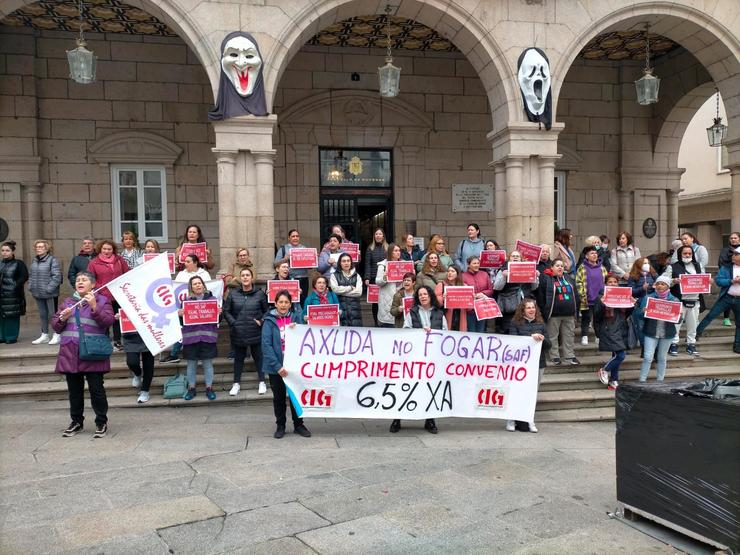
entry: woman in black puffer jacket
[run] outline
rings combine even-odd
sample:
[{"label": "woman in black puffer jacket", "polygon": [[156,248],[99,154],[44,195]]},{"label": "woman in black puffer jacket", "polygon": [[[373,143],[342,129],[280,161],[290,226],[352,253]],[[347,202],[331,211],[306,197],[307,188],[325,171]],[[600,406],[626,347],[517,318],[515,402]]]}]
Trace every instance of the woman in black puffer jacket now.
[{"label": "woman in black puffer jacket", "polygon": [[240,382],[247,350],[249,348],[255,364],[259,379],[258,394],[263,395],[266,391],[266,387],[262,365],[261,336],[261,327],[263,318],[268,309],[267,298],[263,290],[255,287],[253,269],[244,267],[240,272],[238,278],[242,286],[231,290],[223,305],[223,315],[230,327],[230,337],[234,352],[234,382],[229,395],[237,395],[240,390]]},{"label": "woman in black puffer jacket", "polygon": [[331,290],[338,296],[341,311],[340,322],[342,326],[347,326],[362,327],[362,317],[360,300],[362,295],[362,288],[363,284],[360,276],[354,268],[354,265],[349,254],[343,253],[339,258],[337,264],[337,270],[331,274],[330,283]]},{"label": "woman in black puffer jacket", "polygon": [[[378,264],[386,259],[387,252],[389,246],[387,242],[384,230],[381,228],[376,228],[374,232],[372,243],[367,248],[365,259],[365,268],[364,272],[365,276],[365,286],[375,283],[378,270]],[[375,326],[378,327],[378,303],[372,303],[371,308]]]},{"label": "woman in black puffer jacket", "polygon": [[[542,377],[546,363],[545,357],[551,345],[547,335],[546,327],[543,319],[535,300],[530,298],[525,298],[519,304],[511,321],[509,328],[509,335],[530,336],[537,341],[542,341],[542,347],[540,352],[539,367],[538,386]],[[528,422],[508,420],[506,426],[507,431],[514,431],[518,429],[521,431],[529,431],[535,433],[538,431],[534,421]]]},{"label": "woman in black puffer jacket", "polygon": [[24,285],[28,278],[28,271],[24,262],[15,258],[16,243],[12,240],[2,244],[0,251],[2,258],[0,262],[0,343],[16,343],[19,335],[20,323],[20,317],[25,314],[26,308],[24,289]]}]

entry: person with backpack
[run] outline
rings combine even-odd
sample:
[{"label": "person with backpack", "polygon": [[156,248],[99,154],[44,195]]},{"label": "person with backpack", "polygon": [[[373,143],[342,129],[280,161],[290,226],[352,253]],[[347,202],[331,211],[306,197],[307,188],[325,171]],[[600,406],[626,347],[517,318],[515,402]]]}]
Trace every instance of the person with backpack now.
[{"label": "person with backpack", "polygon": [[454,261],[456,266],[464,272],[468,270],[468,259],[472,256],[479,257],[482,250],[484,249],[485,243],[481,236],[480,227],[475,223],[470,223],[467,227],[467,237],[461,241],[454,254]]}]

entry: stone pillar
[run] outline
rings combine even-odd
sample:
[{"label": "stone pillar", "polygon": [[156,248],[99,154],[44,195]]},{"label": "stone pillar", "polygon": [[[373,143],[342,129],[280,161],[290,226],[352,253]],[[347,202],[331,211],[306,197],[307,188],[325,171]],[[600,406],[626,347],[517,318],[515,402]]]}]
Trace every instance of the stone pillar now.
[{"label": "stone pillar", "polygon": [[735,166],[731,171],[731,232],[740,230],[740,166]]},{"label": "stone pillar", "polygon": [[27,253],[35,253],[33,246],[33,242],[44,237],[43,225],[42,206],[41,200],[43,188],[41,182],[26,182],[21,183],[22,197],[24,208],[23,220],[24,224],[24,235],[26,239],[24,246]]},{"label": "stone pillar", "polygon": [[494,202],[494,210],[496,238],[501,245],[504,240],[504,235],[506,228],[506,216],[507,212],[506,195],[506,183],[505,164],[501,163],[492,164],[494,169],[494,185],[495,189]]},{"label": "stone pillar", "polygon": [[[632,191],[626,190],[621,190],[619,193],[619,205],[618,209],[619,227],[617,233],[621,233],[623,231],[628,231],[630,234],[634,234],[633,227],[633,204]],[[616,245],[616,237],[614,240]]]},{"label": "stone pillar", "polygon": [[669,241],[676,237],[677,237],[679,223],[678,208],[678,195],[679,191],[675,190],[667,190],[666,193],[667,215],[667,224],[666,235]]},{"label": "stone pillar", "polygon": [[219,239],[219,260],[220,268],[219,273],[229,273],[236,248],[238,248],[246,238],[239,233],[237,218],[236,185],[236,165],[239,152],[235,150],[225,150],[213,149],[217,159],[218,183]]},{"label": "stone pillar", "polygon": [[259,278],[267,279],[274,274],[273,267],[275,248],[274,225],[274,196],[273,192],[274,182],[273,168],[275,156],[275,150],[268,151],[253,151],[253,156],[256,169],[256,195],[252,197],[256,200],[257,209],[256,226],[256,246],[254,258]]},{"label": "stone pillar", "polygon": [[[507,250],[513,249],[517,240],[525,238],[524,229],[524,215],[522,203],[523,169],[525,158],[511,156],[506,158],[505,163],[506,191],[505,197],[506,207],[506,220],[504,236],[501,239]],[[528,198],[528,204],[532,200]]]},{"label": "stone pillar", "polygon": [[556,162],[559,157],[547,157],[539,156],[539,168],[539,232],[540,242],[552,243],[554,239],[554,223],[555,218],[554,209],[554,175]]}]

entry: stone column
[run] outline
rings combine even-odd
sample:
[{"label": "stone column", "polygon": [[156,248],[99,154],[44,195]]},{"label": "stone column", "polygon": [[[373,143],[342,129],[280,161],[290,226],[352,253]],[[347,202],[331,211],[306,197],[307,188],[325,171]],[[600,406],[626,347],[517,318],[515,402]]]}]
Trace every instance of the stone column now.
[{"label": "stone column", "polygon": [[[634,235],[633,224],[633,195],[631,190],[621,190],[619,193],[619,206],[618,210],[619,226],[617,233],[621,233],[623,231],[627,231]],[[616,244],[616,239],[614,239],[614,240]]]},{"label": "stone column", "polygon": [[33,242],[44,237],[43,225],[42,206],[41,202],[43,187],[40,182],[21,182],[22,200],[24,207],[24,211],[22,219],[24,226],[24,235],[26,240],[23,246],[26,253],[35,253],[33,246]]},{"label": "stone column", "polygon": [[552,243],[554,239],[554,223],[555,218],[554,209],[554,175],[556,162],[559,157],[547,157],[539,156],[539,217],[538,234],[540,242]]},{"label": "stone column", "polygon": [[507,212],[506,197],[506,169],[505,164],[501,163],[491,164],[494,169],[494,211],[496,239],[500,244],[504,239],[504,235],[506,227],[506,216]]},{"label": "stone column", "polygon": [[740,166],[737,166],[731,169],[731,204],[730,208],[731,218],[731,232],[740,230]]},{"label": "stone column", "polygon": [[217,159],[218,183],[219,237],[219,260],[220,268],[219,273],[228,273],[231,269],[231,265],[235,250],[243,239],[238,232],[236,193],[236,181],[235,177],[238,151],[213,149]]},{"label": "stone column", "polygon": [[674,190],[667,190],[666,193],[667,217],[667,228],[665,233],[668,245],[677,235],[679,222],[678,211],[678,191]]},{"label": "stone column", "polygon": [[[523,172],[525,157],[508,156],[505,161],[506,191],[505,197],[506,207],[506,219],[505,230],[502,240],[507,250],[513,249],[517,240],[525,238],[524,231],[524,213],[522,204]],[[528,204],[532,199],[527,199]]]},{"label": "stone column", "polygon": [[256,246],[254,258],[258,276],[262,279],[267,279],[274,274],[273,264],[275,249],[274,226],[274,195],[273,191],[274,181],[273,169],[275,154],[274,150],[268,151],[253,151],[254,163],[256,167],[256,195],[252,198],[256,200],[257,209],[256,226]]}]

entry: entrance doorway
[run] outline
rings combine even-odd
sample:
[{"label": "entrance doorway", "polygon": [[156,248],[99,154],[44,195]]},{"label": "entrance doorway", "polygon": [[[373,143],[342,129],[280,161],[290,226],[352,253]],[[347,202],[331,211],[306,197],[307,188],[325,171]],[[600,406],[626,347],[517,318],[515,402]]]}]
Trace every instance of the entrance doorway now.
[{"label": "entrance doorway", "polygon": [[[394,241],[393,210],[392,150],[385,149],[320,148],[320,199],[321,207],[320,222],[323,240],[327,237],[332,226],[338,224],[345,229],[347,237],[360,245],[364,264],[364,252],[373,240],[373,233],[376,228],[383,228],[389,243]],[[361,272],[366,273],[361,263]]]}]

